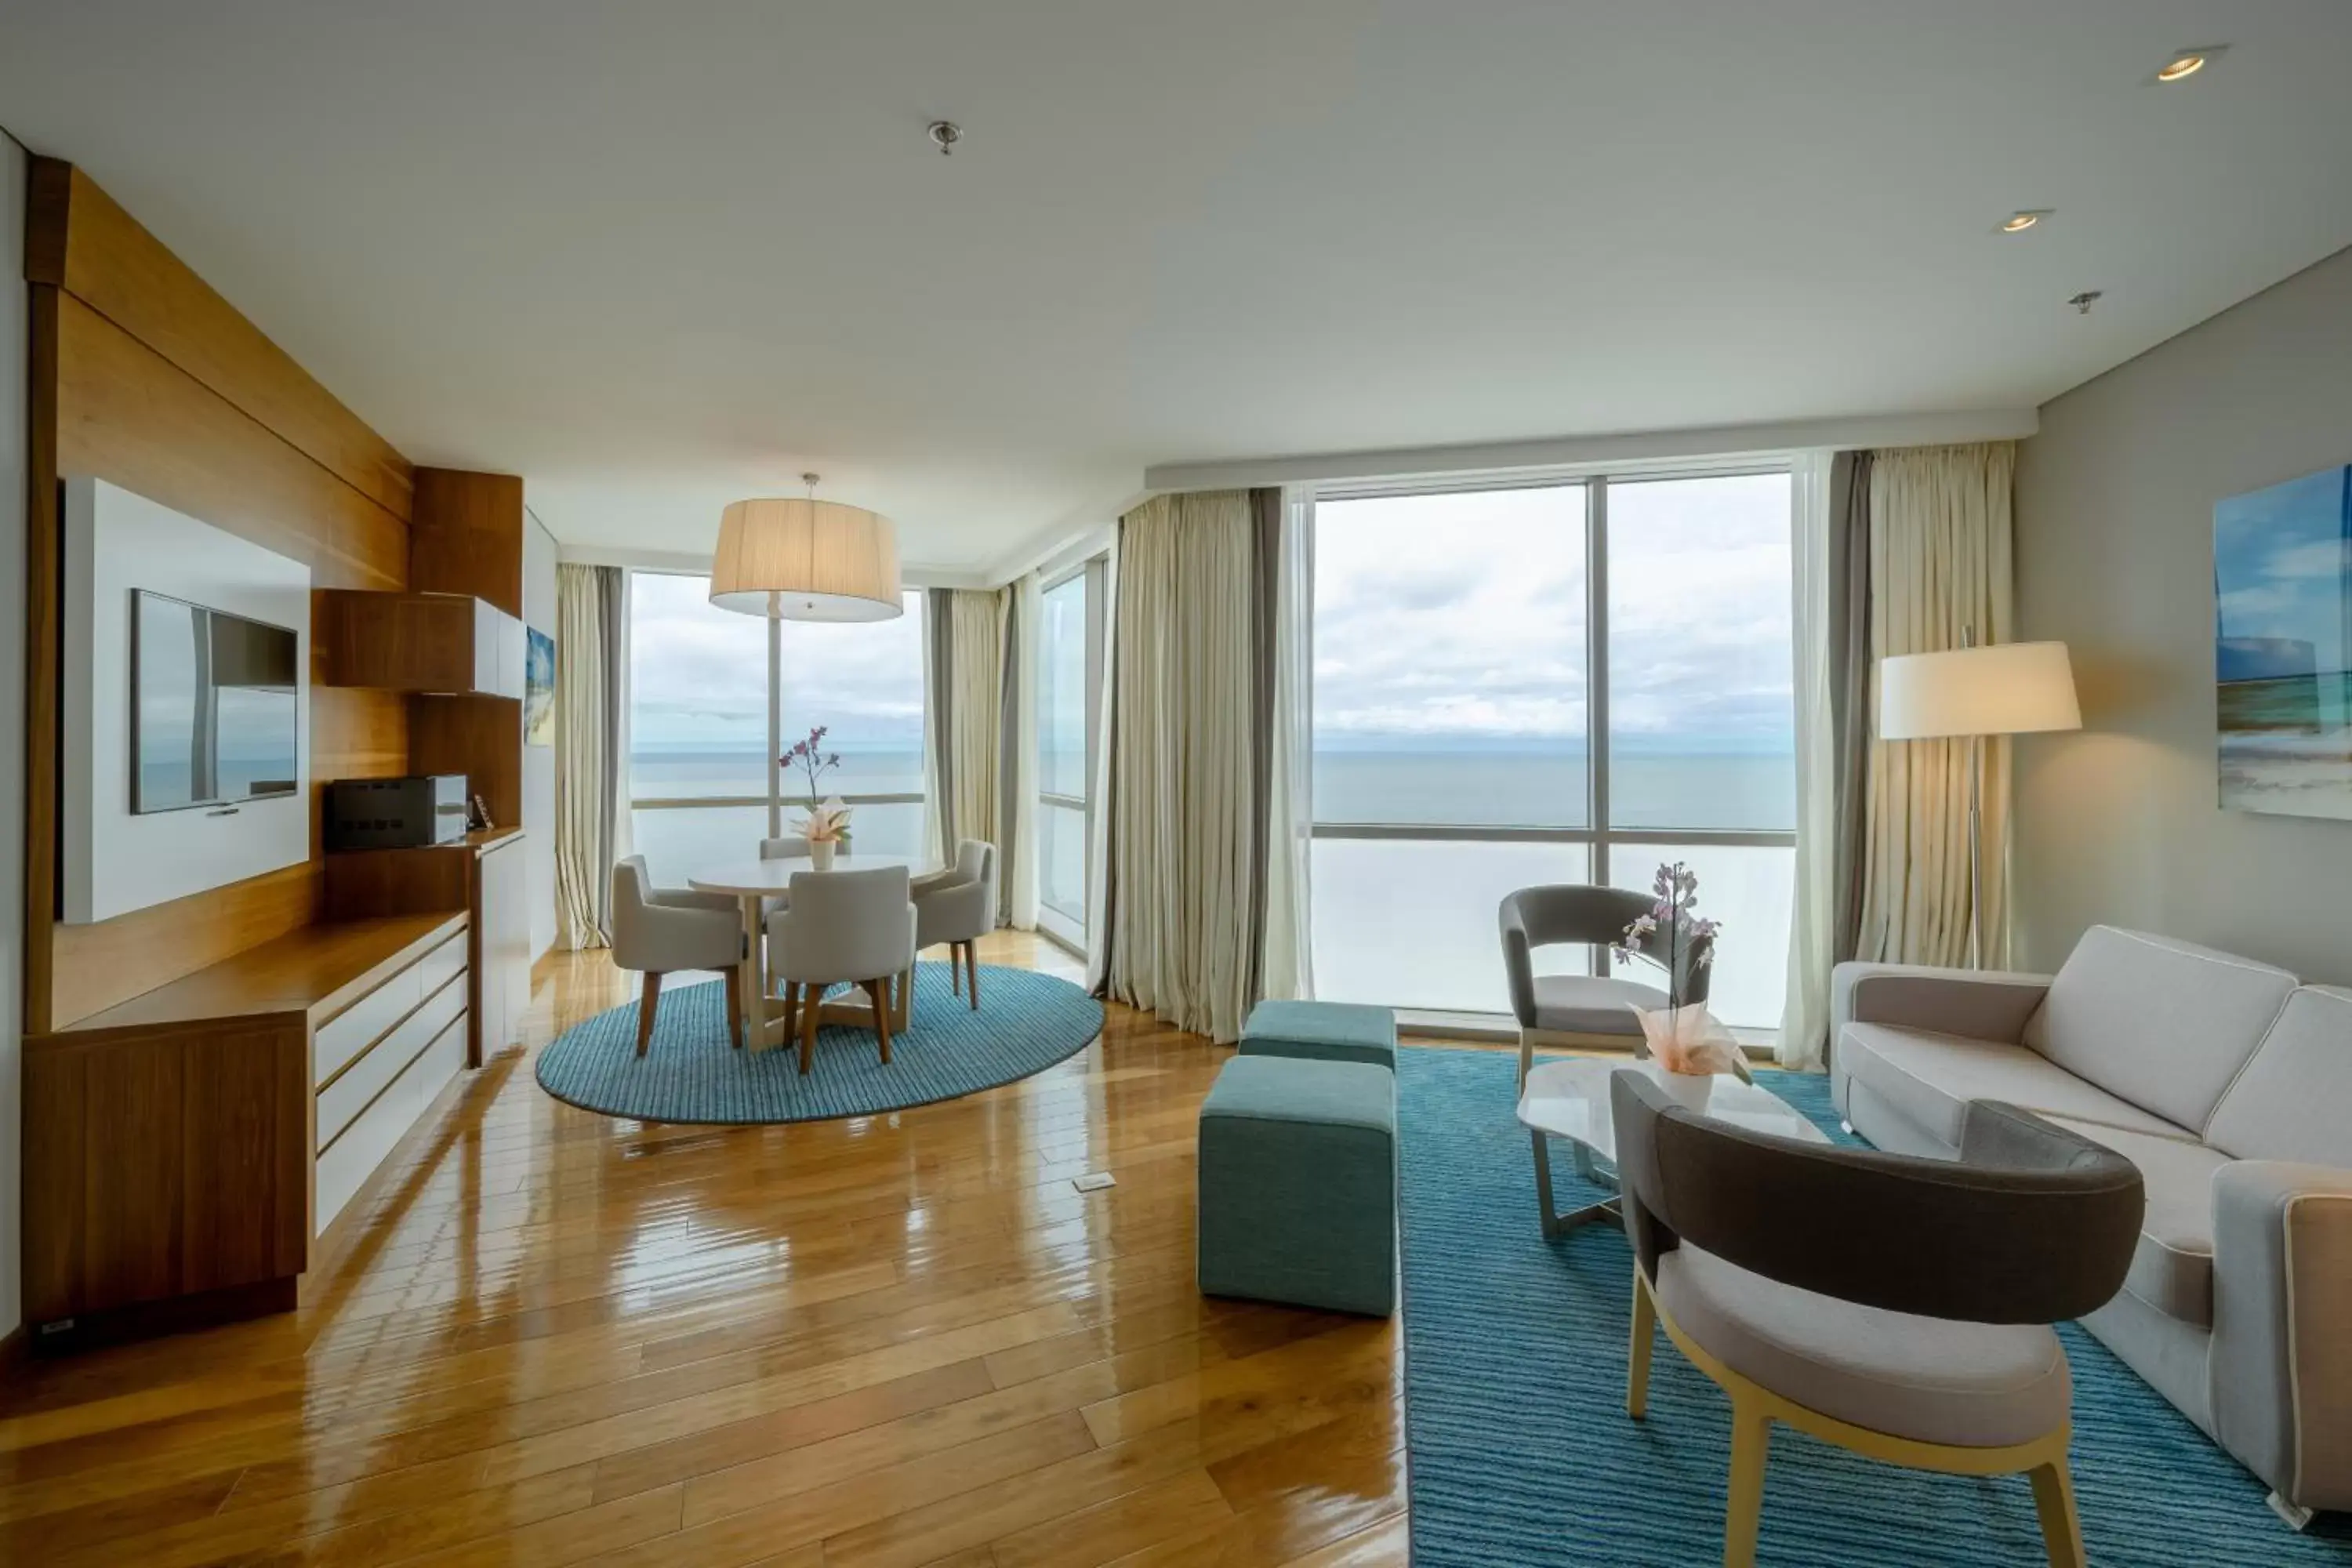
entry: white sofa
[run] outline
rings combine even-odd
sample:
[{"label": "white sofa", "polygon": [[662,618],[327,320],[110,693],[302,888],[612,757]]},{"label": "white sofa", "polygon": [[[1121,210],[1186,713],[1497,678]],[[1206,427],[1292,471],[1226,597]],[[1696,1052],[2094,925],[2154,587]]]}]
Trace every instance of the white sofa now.
[{"label": "white sofa", "polygon": [[1831,1073],[1836,1103],[1854,1131],[1885,1150],[1955,1156],[1963,1107],[1978,1098],[2025,1106],[2126,1154],[2142,1170],[2147,1202],[2143,1231],[2124,1289],[2084,1325],[2273,1489],[2273,1506],[2298,1526],[2315,1510],[2352,1510],[2352,991],[2301,984],[2284,970],[2164,938],[2097,926],[2086,932],[2056,976],[1852,963],[1836,970]]}]

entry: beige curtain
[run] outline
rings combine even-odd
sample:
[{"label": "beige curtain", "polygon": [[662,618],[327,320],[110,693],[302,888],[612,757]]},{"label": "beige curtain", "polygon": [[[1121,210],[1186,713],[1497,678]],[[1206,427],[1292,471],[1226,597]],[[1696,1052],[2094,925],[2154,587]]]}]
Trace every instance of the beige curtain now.
[{"label": "beige curtain", "polygon": [[[1869,474],[1873,673],[1869,703],[1874,727],[1877,663],[1889,656],[1960,647],[1971,632],[1979,643],[2010,641],[2013,633],[2011,497],[2015,447],[2002,443],[1876,452]],[[1972,742],[1966,740],[1886,742],[1874,738],[1870,746],[1864,882],[1858,958],[1958,966],[1969,962],[1970,921],[1967,816]],[[1984,884],[1981,920],[1985,963],[2000,968],[2008,963],[2009,751],[2005,739],[1980,742]]]},{"label": "beige curtain", "polygon": [[929,691],[940,852],[948,859],[960,838],[977,838],[1002,845],[1005,825],[1003,805],[1005,652],[1012,589],[996,590],[930,590],[928,607],[931,640]]},{"label": "beige curtain", "polygon": [[621,660],[625,647],[623,572],[613,567],[560,563],[557,572],[557,621],[555,846],[560,941],[570,949],[608,946],[610,868],[624,850],[619,837],[625,698]]},{"label": "beige curtain", "polygon": [[1254,859],[1257,835],[1255,747],[1258,544],[1250,495],[1234,490],[1155,498],[1125,516],[1119,536],[1113,668],[1115,726],[1109,766],[1108,994],[1222,1043],[1236,1039],[1250,999],[1258,944]]}]

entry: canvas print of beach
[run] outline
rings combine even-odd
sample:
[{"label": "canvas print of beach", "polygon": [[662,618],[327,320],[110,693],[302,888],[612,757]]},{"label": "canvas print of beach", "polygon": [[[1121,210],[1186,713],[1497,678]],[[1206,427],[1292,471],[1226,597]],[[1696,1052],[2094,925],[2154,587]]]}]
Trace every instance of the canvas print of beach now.
[{"label": "canvas print of beach", "polygon": [[2224,500],[2215,509],[2216,644],[2220,795],[2224,808],[2352,820],[2352,464]]}]

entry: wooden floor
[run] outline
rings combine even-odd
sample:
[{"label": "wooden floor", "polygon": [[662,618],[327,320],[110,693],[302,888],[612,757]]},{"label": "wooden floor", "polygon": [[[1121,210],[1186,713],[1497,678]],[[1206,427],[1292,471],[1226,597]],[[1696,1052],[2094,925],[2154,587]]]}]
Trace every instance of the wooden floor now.
[{"label": "wooden floor", "polygon": [[[753,1130],[649,1126],[572,1110],[539,1091],[524,1051],[493,1061],[454,1110],[397,1153],[341,1255],[312,1274],[298,1313],[31,1366],[0,1390],[0,1563],[64,1568],[88,1563],[767,1564],[771,1568],[1076,1568],[1087,1564],[1376,1564],[1405,1561],[1398,1340],[1390,1324],[1200,1299],[1192,1282],[1195,1107],[1226,1052],[1114,1006],[1103,1038],[1055,1070],[988,1094],[877,1119]],[[600,954],[553,960],[532,1014],[531,1044],[629,994]],[[983,943],[983,962],[1072,968],[1050,944],[1007,933]],[[1070,1179],[1104,1169],[1115,1187],[1080,1194]]]}]

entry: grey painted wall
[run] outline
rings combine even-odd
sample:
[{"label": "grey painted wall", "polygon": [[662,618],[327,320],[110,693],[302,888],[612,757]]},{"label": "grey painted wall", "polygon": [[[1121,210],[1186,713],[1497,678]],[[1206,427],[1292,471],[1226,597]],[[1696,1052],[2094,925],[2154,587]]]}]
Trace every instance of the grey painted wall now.
[{"label": "grey painted wall", "polygon": [[0,258],[5,258],[5,286],[0,286],[0,1336],[12,1331],[21,1322],[20,1234],[21,922],[24,833],[24,648],[27,409],[27,287],[20,280],[27,161],[23,149],[0,132]]},{"label": "grey painted wall", "polygon": [[2015,496],[2020,636],[2070,643],[2087,726],[2083,734],[2027,740],[2017,749],[2015,868],[2021,963],[2054,967],[2086,924],[2103,921],[2163,932],[2280,963],[2313,980],[2352,984],[2352,824],[2225,812],[2217,805],[2211,519],[2216,500],[2352,459],[2352,250],[2344,251],[2054,401],[2042,409],[2041,434],[2022,444]]},{"label": "grey painted wall", "polygon": [[[522,776],[522,805],[527,873],[530,888],[530,941],[534,962],[554,944],[557,928],[555,859],[554,748],[525,746]],[[524,619],[529,626],[552,637],[556,636],[556,540],[534,516],[527,513],[524,544]]]}]

